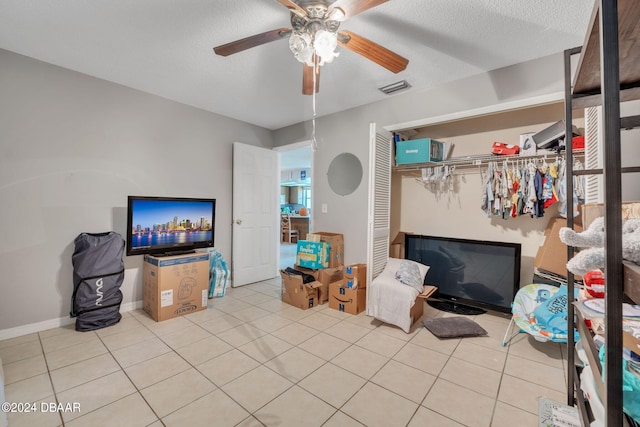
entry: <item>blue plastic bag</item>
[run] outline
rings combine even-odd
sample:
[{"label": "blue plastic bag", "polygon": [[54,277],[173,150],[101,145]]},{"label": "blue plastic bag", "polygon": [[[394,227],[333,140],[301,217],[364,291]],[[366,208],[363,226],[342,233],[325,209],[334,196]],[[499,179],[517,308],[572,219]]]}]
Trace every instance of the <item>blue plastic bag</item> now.
[{"label": "blue plastic bag", "polygon": [[229,271],[227,267],[227,264],[221,252],[214,248],[207,248],[206,251],[208,251],[210,256],[210,261],[209,288],[208,297],[209,299],[213,298],[224,297],[226,290],[227,282],[229,275]]}]

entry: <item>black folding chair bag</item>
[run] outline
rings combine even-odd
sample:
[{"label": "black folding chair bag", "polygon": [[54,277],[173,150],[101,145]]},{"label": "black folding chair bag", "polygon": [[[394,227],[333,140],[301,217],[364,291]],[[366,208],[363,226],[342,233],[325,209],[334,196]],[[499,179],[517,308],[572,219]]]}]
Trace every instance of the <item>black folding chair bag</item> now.
[{"label": "black folding chair bag", "polygon": [[121,235],[115,232],[103,233],[81,233],[74,241],[75,249],[72,257],[74,286],[70,316],[76,318],[75,330],[80,331],[88,331],[102,328],[116,324],[121,320],[120,307],[123,298],[120,288],[124,278],[124,268],[123,255],[125,242]]}]

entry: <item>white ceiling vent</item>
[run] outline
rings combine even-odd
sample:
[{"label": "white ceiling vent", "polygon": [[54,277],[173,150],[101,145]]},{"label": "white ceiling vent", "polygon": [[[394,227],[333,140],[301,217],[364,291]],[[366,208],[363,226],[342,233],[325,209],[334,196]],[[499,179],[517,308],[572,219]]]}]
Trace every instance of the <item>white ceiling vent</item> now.
[{"label": "white ceiling vent", "polygon": [[411,86],[406,80],[402,80],[379,88],[380,91],[388,95],[389,95],[398,91],[399,91],[410,88]]}]

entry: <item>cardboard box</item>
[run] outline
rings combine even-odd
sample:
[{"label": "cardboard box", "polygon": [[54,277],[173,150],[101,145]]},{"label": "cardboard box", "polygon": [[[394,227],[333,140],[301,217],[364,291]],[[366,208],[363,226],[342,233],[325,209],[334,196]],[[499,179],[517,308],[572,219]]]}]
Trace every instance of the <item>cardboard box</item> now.
[{"label": "cardboard box", "polygon": [[399,232],[394,239],[390,242],[389,256],[392,258],[405,259],[405,235],[408,233],[403,232]]},{"label": "cardboard box", "polygon": [[207,308],[209,283],[209,253],[198,252],[197,253],[167,257],[156,257],[145,254],[143,266],[143,308],[155,321],[162,321],[186,314],[199,311]]},{"label": "cardboard box", "polygon": [[[566,219],[558,217],[550,219],[545,232],[544,240],[539,248],[534,261],[534,267],[544,271],[550,272],[563,277],[567,277],[567,245],[562,242],[559,237],[559,229],[566,226]],[[574,224],[574,230],[578,232],[582,232],[582,227]],[[574,276],[579,280],[580,276]]]},{"label": "cardboard box", "polygon": [[[366,264],[352,264],[345,267],[344,277],[347,281],[347,287],[365,288],[367,286],[366,277]],[[348,282],[349,280],[353,281],[353,285],[349,286]]]},{"label": "cardboard box", "polygon": [[533,135],[535,135],[535,132],[530,132],[528,133],[524,133],[520,135],[519,146],[520,148],[519,155],[522,156],[536,155],[537,147],[535,142],[533,139]]},{"label": "cardboard box", "polygon": [[342,266],[344,265],[344,240],[343,235],[338,233],[324,232],[314,232],[313,234],[320,236],[320,241],[329,244],[329,258],[328,267],[330,268]]},{"label": "cardboard box", "polygon": [[304,310],[311,308],[318,304],[318,289],[321,284],[316,281],[305,284],[303,282],[302,276],[293,274],[289,274],[282,270],[281,269],[282,285],[281,301],[301,309]]},{"label": "cardboard box", "polygon": [[318,270],[317,280],[322,284],[319,288],[319,303],[322,304],[328,301],[329,297],[329,285],[334,282],[343,280],[344,274],[344,268],[342,266],[338,267],[330,268]]},{"label": "cardboard box", "polygon": [[423,138],[414,140],[398,141],[396,143],[396,165],[405,164],[435,162],[443,161],[445,158],[445,144],[446,143],[429,138]]},{"label": "cardboard box", "polygon": [[[605,208],[603,204],[590,203],[582,206],[582,225],[586,228],[598,217],[604,216],[605,212]],[[629,219],[640,219],[640,202],[624,202],[622,205],[622,217],[624,220]]]},{"label": "cardboard box", "polygon": [[410,312],[411,323],[412,325],[422,317],[424,313],[424,304],[427,299],[437,291],[437,287],[429,285],[425,285],[422,293],[417,296],[414,305],[411,307]]},{"label": "cardboard box", "polygon": [[345,286],[345,279],[340,281],[331,283],[329,286],[329,308],[335,309],[341,311],[351,314],[357,314],[365,310],[366,306],[366,288],[350,289]]},{"label": "cardboard box", "polygon": [[324,242],[313,242],[311,241],[301,240],[297,242],[297,247],[296,264],[304,268],[315,269],[326,268],[330,266],[329,263],[330,248],[328,244]]}]

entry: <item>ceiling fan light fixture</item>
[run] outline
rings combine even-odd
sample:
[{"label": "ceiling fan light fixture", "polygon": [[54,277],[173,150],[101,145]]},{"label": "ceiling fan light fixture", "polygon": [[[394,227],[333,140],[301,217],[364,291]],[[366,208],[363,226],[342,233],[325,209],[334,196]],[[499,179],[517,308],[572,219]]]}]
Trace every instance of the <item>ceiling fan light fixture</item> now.
[{"label": "ceiling fan light fixture", "polygon": [[321,58],[320,65],[332,62],[334,58],[338,56],[338,53],[334,52],[337,46],[337,34],[321,29],[314,34],[313,40],[314,52]]},{"label": "ceiling fan light fixture", "polygon": [[313,51],[312,42],[312,38],[308,33],[304,32],[295,32],[290,36],[289,43],[289,47],[295,58],[300,62],[308,64],[312,62]]}]

